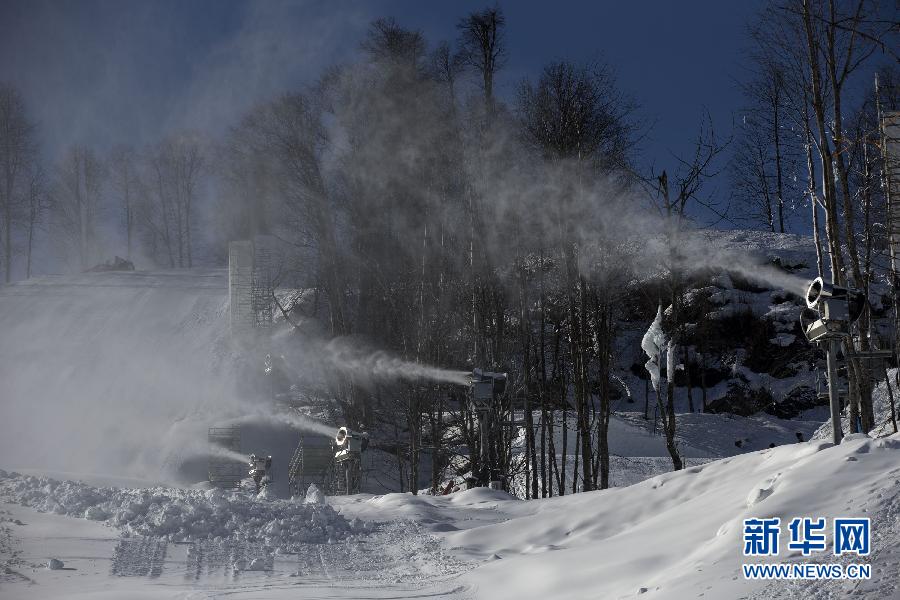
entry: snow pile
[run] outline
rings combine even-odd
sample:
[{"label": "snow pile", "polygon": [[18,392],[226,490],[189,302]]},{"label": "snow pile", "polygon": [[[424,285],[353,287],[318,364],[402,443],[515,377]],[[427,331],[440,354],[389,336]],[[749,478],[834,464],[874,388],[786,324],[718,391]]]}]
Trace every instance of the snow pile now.
[{"label": "snow pile", "polygon": [[[508,521],[446,534],[446,542],[484,564],[463,578],[484,598],[720,598],[757,597],[762,598],[895,597],[896,575],[900,566],[900,441],[900,434],[876,440],[862,436],[850,436],[837,448],[826,442],[799,443],[746,454],[659,476],[633,486],[530,502],[500,503],[499,509],[513,516]],[[856,556],[834,557],[830,530],[828,534],[829,551],[804,557],[797,552],[783,552],[776,558],[746,560],[742,555],[742,521],[747,518],[780,517],[784,525],[795,517],[815,517],[871,517],[872,554],[861,561],[872,565],[872,577],[869,581],[773,582],[744,580],[740,565],[744,562],[832,563],[860,561]],[[782,530],[782,544],[787,544],[786,524]]]},{"label": "snow pile", "polygon": [[245,494],[214,489],[205,491],[163,488],[132,489],[96,488],[80,482],[61,481],[0,471],[0,499],[32,507],[39,511],[100,521],[122,529],[124,535],[162,537],[173,541],[227,539],[254,541],[288,552],[298,544],[335,542],[363,532],[366,527],[358,522],[354,526],[326,503],[305,504],[282,500],[259,500]]}]

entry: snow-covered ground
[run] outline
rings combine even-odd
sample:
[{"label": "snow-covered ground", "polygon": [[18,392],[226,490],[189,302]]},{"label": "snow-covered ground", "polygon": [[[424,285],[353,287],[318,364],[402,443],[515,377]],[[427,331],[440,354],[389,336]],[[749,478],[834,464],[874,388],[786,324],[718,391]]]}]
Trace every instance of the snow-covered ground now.
[{"label": "snow-covered ground", "polygon": [[[441,497],[394,494],[329,498],[332,508],[244,497],[229,498],[200,492],[149,490],[139,492],[60,483],[7,473],[1,481],[0,598],[198,598],[226,596],[237,598],[588,598],[896,598],[900,556],[900,434],[879,439],[853,435],[836,448],[822,440],[793,444],[736,456],[658,476],[632,486],[526,502],[495,491],[476,489]],[[740,563],[777,560],[743,558],[742,520],[749,517],[780,517],[783,521],[803,517],[870,517],[873,531],[871,556],[856,560],[872,565],[871,580],[792,583],[753,581],[743,578]],[[316,534],[285,548],[267,542],[265,531],[281,519],[293,521],[295,514]],[[205,532],[206,515],[221,506],[237,524],[233,530]],[[848,562],[823,551],[805,558],[794,551],[780,555],[778,562]],[[77,519],[23,507],[21,503],[92,517],[90,506],[100,506],[109,520]],[[48,570],[44,566],[51,557],[61,560],[68,570]],[[326,539],[317,518],[339,532]]]}]

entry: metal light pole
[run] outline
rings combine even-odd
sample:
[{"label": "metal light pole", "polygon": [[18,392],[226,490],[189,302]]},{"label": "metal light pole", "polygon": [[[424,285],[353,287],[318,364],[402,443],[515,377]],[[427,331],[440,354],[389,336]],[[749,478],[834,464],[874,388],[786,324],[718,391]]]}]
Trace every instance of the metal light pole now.
[{"label": "metal light pole", "polygon": [[839,392],[837,381],[838,375],[837,356],[841,341],[839,338],[830,338],[825,342],[827,346],[826,355],[826,361],[828,377],[828,391],[830,407],[830,412],[833,429],[833,442],[836,446],[841,442],[843,435],[842,431],[840,414],[841,410]]}]

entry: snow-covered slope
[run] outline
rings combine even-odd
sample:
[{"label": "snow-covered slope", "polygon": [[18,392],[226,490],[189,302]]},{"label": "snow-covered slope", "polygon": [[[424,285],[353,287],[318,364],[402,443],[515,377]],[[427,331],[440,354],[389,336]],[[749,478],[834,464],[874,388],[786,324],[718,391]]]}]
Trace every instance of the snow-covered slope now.
[{"label": "snow-covered slope", "polygon": [[[871,517],[873,532],[873,580],[863,584],[836,582],[812,586],[771,583],[760,597],[820,598],[841,587],[866,592],[855,597],[879,598],[896,597],[900,534],[900,435],[878,440],[858,437],[833,448],[827,441],[795,444],[726,459],[660,476],[630,487],[520,504],[519,516],[503,523],[452,534],[447,542],[485,560],[495,555],[500,558],[465,576],[485,598],[582,598],[586,597],[739,598],[767,586],[762,582],[749,582],[742,577],[742,519],[754,517],[780,517],[784,523],[795,517]],[[829,552],[811,556],[815,562],[834,562]],[[779,561],[796,561],[799,557],[782,554]]]},{"label": "snow-covered slope", "polygon": [[[450,598],[516,599],[649,598],[736,598],[797,599],[839,597],[878,599],[899,597],[896,579],[900,563],[900,434],[879,439],[851,435],[838,448],[821,441],[798,443],[728,458],[657,477],[629,487],[527,502],[481,488],[439,497],[404,494],[364,495],[329,499],[339,514],[328,513],[349,541],[334,544],[298,543],[281,552],[267,551],[258,537],[210,539],[188,524],[192,514],[199,520],[223,500],[201,494],[136,493],[93,490],[12,476],[0,480],[3,502],[25,502],[45,508],[59,504],[57,495],[75,493],[75,500],[102,505],[116,499],[146,497],[134,514],[147,538],[107,538],[101,549],[95,535],[70,540],[59,517],[43,515],[6,503],[5,547],[0,542],[0,556],[10,570],[0,581],[0,597],[45,598],[114,589],[131,597],[163,598],[226,595],[237,598],[400,598],[433,595]],[[743,558],[742,520],[753,517],[781,517],[782,523],[800,517],[869,517],[872,521],[872,554],[866,558],[832,556],[830,528],[827,532],[829,550],[805,557],[783,550],[778,558]],[[769,582],[745,580],[740,567],[743,562],[846,563],[852,560],[872,565],[870,581]],[[279,521],[276,513],[311,515],[311,509],[277,500],[227,500],[239,531],[258,529],[261,535]],[[231,570],[230,557],[265,556],[264,577]],[[58,574],[38,567],[52,555],[76,571]],[[108,522],[128,531],[129,516],[118,513]],[[33,526],[46,535],[42,542],[33,538]],[[180,518],[179,531],[165,529]],[[54,519],[52,533],[43,527]]]}]

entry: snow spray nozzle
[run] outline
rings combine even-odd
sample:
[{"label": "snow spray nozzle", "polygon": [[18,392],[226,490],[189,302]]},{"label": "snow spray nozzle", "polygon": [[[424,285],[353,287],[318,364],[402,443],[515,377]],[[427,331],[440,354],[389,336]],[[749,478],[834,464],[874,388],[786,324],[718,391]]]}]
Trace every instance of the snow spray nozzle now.
[{"label": "snow spray nozzle", "polygon": [[[811,309],[818,310],[825,319],[839,319],[852,323],[859,319],[865,306],[866,296],[859,290],[837,286],[832,283],[824,281],[822,277],[818,277],[810,283],[805,295],[807,306]],[[841,305],[835,305],[833,301],[840,301]],[[840,314],[835,310],[840,306]]]},{"label": "snow spray nozzle", "polygon": [[834,295],[834,285],[827,283],[820,277],[818,277],[812,281],[807,290],[806,297],[806,303],[809,308],[815,308],[818,302],[821,297],[830,297]]},{"label": "snow spray nozzle", "polygon": [[338,448],[353,451],[360,452],[364,451],[368,444],[368,434],[363,432],[358,432],[351,430],[345,426],[339,428],[335,438],[335,443]]},{"label": "snow spray nozzle", "polygon": [[800,317],[801,327],[808,341],[814,342],[849,335],[849,326],[861,317],[867,301],[865,294],[857,290],[834,285],[833,283],[824,281],[822,277],[818,277],[809,284],[804,297],[807,305]]}]

